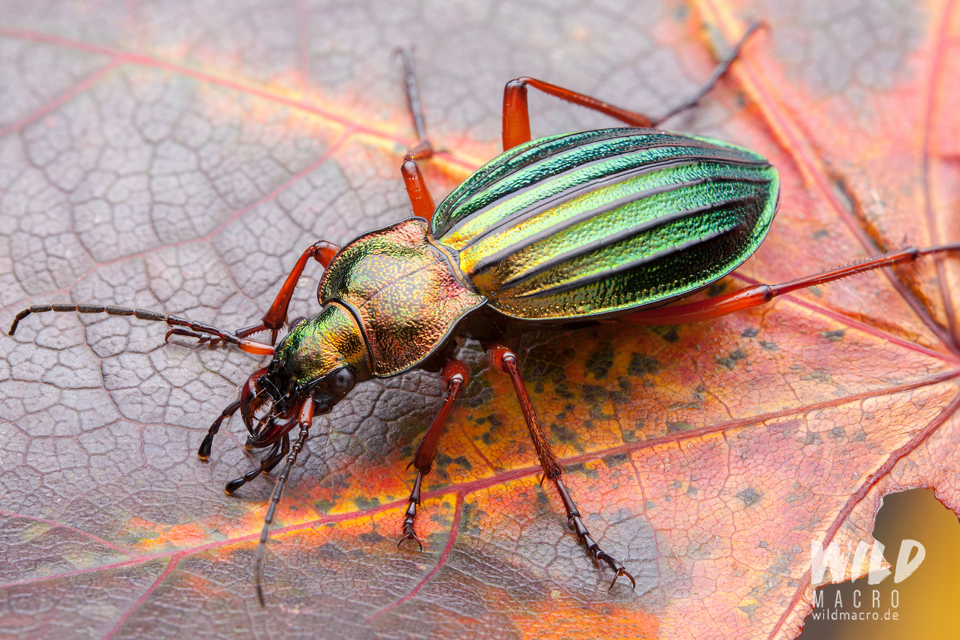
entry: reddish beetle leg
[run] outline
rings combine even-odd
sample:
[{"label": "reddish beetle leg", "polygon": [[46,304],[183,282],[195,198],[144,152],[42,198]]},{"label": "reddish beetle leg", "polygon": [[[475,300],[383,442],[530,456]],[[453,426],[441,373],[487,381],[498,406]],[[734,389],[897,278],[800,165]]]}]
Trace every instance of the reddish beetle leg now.
[{"label": "reddish beetle leg", "polygon": [[583,522],[582,517],[567,489],[561,479],[562,469],[557,460],[542,429],[521,377],[516,356],[511,350],[504,346],[499,345],[492,348],[489,353],[491,362],[498,372],[507,374],[511,379],[518,399],[545,477],[555,484],[567,515],[569,525],[576,534],[578,539],[596,563],[604,562],[616,573],[609,588],[612,588],[620,576],[625,576],[636,589],[636,581],[620,562],[602,550],[594,540]]},{"label": "reddish beetle leg", "polygon": [[422,551],[424,545],[415,532],[414,524],[420,499],[423,477],[430,472],[436,453],[438,443],[451,409],[457,398],[465,387],[469,379],[468,371],[465,365],[457,361],[450,361],[441,372],[447,388],[447,396],[440,410],[424,436],[410,465],[416,468],[418,473],[408,500],[408,507],[405,513],[402,530],[404,535],[398,542],[398,547],[406,540],[414,540]]}]

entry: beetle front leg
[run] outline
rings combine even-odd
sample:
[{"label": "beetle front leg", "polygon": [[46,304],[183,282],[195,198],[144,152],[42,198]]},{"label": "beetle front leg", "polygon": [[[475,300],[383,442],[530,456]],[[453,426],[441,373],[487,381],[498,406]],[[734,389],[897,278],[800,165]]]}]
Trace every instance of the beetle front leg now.
[{"label": "beetle front leg", "polygon": [[467,368],[459,361],[451,361],[444,368],[442,374],[446,384],[447,396],[440,410],[424,436],[410,465],[416,468],[418,473],[410,495],[402,526],[403,536],[398,542],[398,548],[405,540],[414,540],[422,551],[424,545],[416,534],[414,525],[420,498],[423,477],[430,472],[436,453],[438,442],[453,404],[466,385],[469,378]]},{"label": "beetle front leg", "polygon": [[490,359],[495,368],[500,372],[509,375],[515,390],[539,460],[544,473],[544,478],[554,482],[566,512],[569,525],[594,561],[606,563],[615,573],[610,589],[621,575],[629,579],[634,589],[636,585],[635,579],[620,562],[602,550],[594,540],[583,522],[581,515],[567,489],[561,479],[562,469],[551,449],[548,441],[542,429],[521,377],[516,356],[511,350],[504,346],[496,346],[490,350]]},{"label": "beetle front leg", "polygon": [[238,337],[244,338],[264,330],[271,330],[271,345],[275,344],[278,332],[286,320],[288,308],[297,284],[308,261],[315,258],[325,269],[340,249],[338,245],[321,240],[305,250],[290,273],[269,310],[264,314],[262,322],[236,331]]},{"label": "beetle front leg", "polygon": [[756,22],[751,22],[741,39],[715,68],[711,75],[698,89],[693,95],[671,109],[659,119],[654,119],[643,114],[623,109],[600,100],[535,78],[523,77],[508,82],[504,89],[503,108],[503,147],[505,151],[531,140],[527,94],[527,85],[543,92],[580,106],[594,110],[636,127],[654,127],[666,119],[694,106],[716,83],[726,72],[734,60],[738,57],[743,44],[760,25]]}]

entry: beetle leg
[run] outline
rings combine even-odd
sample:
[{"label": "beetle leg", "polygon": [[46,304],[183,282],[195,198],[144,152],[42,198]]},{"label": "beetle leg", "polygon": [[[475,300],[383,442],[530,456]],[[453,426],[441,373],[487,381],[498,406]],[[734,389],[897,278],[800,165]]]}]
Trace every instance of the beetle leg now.
[{"label": "beetle leg", "polygon": [[664,120],[682,111],[692,107],[710,90],[738,56],[743,44],[760,24],[754,21],[748,27],[741,39],[715,68],[711,75],[692,96],[670,110],[658,120],[639,113],[622,109],[600,100],[538,79],[527,77],[518,78],[507,83],[504,90],[503,107],[503,147],[505,151],[531,140],[527,94],[528,85],[550,95],[599,112],[636,127],[653,127]]},{"label": "beetle leg", "polygon": [[407,157],[414,160],[431,158],[434,152],[432,145],[427,137],[419,90],[419,85],[416,73],[412,48],[402,48],[397,50],[402,59],[404,70],[404,81],[408,104],[418,138],[418,142],[408,152]]},{"label": "beetle leg", "polygon": [[952,251],[960,251],[960,242],[923,249],[908,248],[875,256],[852,264],[775,285],[759,284],[746,287],[733,292],[701,301],[637,312],[624,317],[621,321],[642,325],[662,325],[683,324],[703,321],[767,303],[776,297],[793,291],[827,283],[864,272],[897,264],[911,262],[921,256]]},{"label": "beetle leg", "polygon": [[214,422],[209,429],[207,434],[204,438],[198,450],[198,457],[202,460],[206,460],[211,456],[212,443],[215,436],[218,432],[222,422],[234,414],[241,404],[241,400],[238,399],[226,407],[218,418]]},{"label": "beetle leg", "polygon": [[446,384],[447,396],[440,410],[424,436],[410,465],[415,467],[418,473],[410,495],[402,526],[403,536],[398,542],[398,548],[405,540],[414,540],[422,551],[424,545],[416,534],[414,525],[420,498],[421,488],[423,477],[431,471],[439,440],[453,404],[466,385],[469,378],[467,368],[459,361],[451,361],[444,368],[442,374]]},{"label": "beetle leg", "polygon": [[321,240],[304,251],[284,283],[272,305],[264,315],[261,323],[244,328],[236,331],[237,337],[244,338],[264,330],[271,330],[271,345],[275,344],[278,332],[286,320],[288,308],[298,282],[306,265],[310,259],[316,259],[325,269],[340,249],[338,245]]},{"label": "beetle leg", "polygon": [[259,466],[241,477],[228,482],[225,486],[225,493],[231,494],[248,482],[256,478],[261,474],[268,473],[277,465],[290,450],[289,436],[285,435],[279,439],[262,459]]},{"label": "beetle leg", "polygon": [[516,355],[505,346],[497,346],[490,350],[491,361],[495,368],[510,377],[516,393],[545,477],[554,483],[565,509],[569,525],[594,561],[605,563],[616,573],[610,586],[612,588],[620,576],[625,576],[636,589],[636,581],[620,562],[602,550],[589,533],[573,500],[561,479],[562,469],[552,451],[539,422],[520,375]]},{"label": "beetle leg", "polygon": [[263,560],[263,554],[269,534],[269,527],[273,520],[277,506],[282,496],[283,490],[291,469],[304,445],[314,416],[314,401],[312,396],[308,396],[301,409],[299,416],[300,433],[289,454],[286,459],[286,463],[278,478],[264,521],[257,552],[255,567],[257,593],[261,606],[265,606],[262,588]]},{"label": "beetle leg", "polygon": [[405,155],[401,169],[405,185],[415,216],[423,218],[430,222],[436,206],[417,164],[415,160],[431,158],[435,152],[427,137],[412,48],[404,48],[396,50],[403,60],[405,87],[409,109],[411,114],[418,141]]},{"label": "beetle leg", "polygon": [[401,170],[405,185],[415,216],[423,218],[429,223],[431,220],[436,207],[425,181],[413,156],[408,154],[404,159]]}]

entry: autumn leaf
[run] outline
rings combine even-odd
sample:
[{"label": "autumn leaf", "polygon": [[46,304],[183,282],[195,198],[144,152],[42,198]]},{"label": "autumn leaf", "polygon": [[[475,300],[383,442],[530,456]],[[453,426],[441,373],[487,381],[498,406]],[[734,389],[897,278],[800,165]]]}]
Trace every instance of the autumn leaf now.
[{"label": "autumn leaf", "polygon": [[[395,546],[413,476],[405,467],[442,398],[438,376],[419,372],[361,385],[328,416],[317,419],[279,510],[265,569],[266,609],[254,596],[253,557],[273,481],[258,478],[230,498],[221,487],[257,463],[245,450],[238,419],[225,426],[207,463],[195,457],[202,436],[260,361],[243,353],[164,340],[164,326],[114,316],[30,315],[13,339],[0,338],[0,625],[15,637],[374,636],[608,637],[795,637],[810,606],[810,544],[868,542],[882,495],[917,486],[935,487],[940,501],[959,513],[960,260],[949,256],[785,296],[767,306],[698,325],[657,328],[605,325],[577,331],[541,330],[525,336],[521,353],[528,387],[588,525],[601,545],[636,575],[637,589],[607,588],[611,572],[594,567],[567,528],[556,493],[537,484],[539,468],[509,381],[487,369],[477,344],[462,348],[473,377],[445,432],[417,526],[426,550]],[[780,282],[904,245],[927,246],[960,240],[956,92],[960,14],[954,3],[809,3],[720,1],[545,5],[349,4],[290,3],[9,3],[0,16],[0,321],[31,304],[72,301],[145,307],[232,329],[257,322],[302,250],[321,237],[339,243],[410,214],[398,161],[414,139],[394,48],[414,42],[430,138],[443,152],[424,169],[437,197],[499,151],[501,87],[510,78],[529,74],[656,116],[691,92],[752,17],[764,21],[730,74],[697,108],[665,126],[734,141],[768,156],[781,172],[783,191],[775,227],[757,255],[710,293],[754,282]],[[605,118],[541,96],[531,96],[534,135],[611,126]],[[317,313],[312,266],[294,299],[291,317]]]}]

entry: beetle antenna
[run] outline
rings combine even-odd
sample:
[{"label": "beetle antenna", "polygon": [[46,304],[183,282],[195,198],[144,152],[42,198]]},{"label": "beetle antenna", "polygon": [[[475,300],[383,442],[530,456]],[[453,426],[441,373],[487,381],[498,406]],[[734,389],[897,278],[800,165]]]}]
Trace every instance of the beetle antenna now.
[{"label": "beetle antenna", "polygon": [[62,304],[34,305],[19,312],[12,322],[9,335],[14,336],[20,322],[30,314],[48,312],[104,313],[117,316],[133,316],[138,319],[165,323],[172,328],[167,331],[166,340],[172,335],[179,335],[197,339],[202,343],[216,344],[221,343],[230,343],[239,346],[243,351],[260,355],[273,355],[273,347],[254,342],[225,332],[205,323],[194,322],[180,317],[137,308],[131,308],[108,305],[76,304]]},{"label": "beetle antenna", "polygon": [[312,397],[308,397],[301,410],[299,419],[300,433],[287,458],[284,466],[278,478],[264,521],[256,556],[255,567],[255,578],[257,594],[261,606],[265,608],[265,603],[262,586],[263,576],[264,552],[269,535],[269,528],[274,518],[276,509],[281,499],[284,487],[292,467],[304,445],[311,425],[314,412],[314,402]]}]

